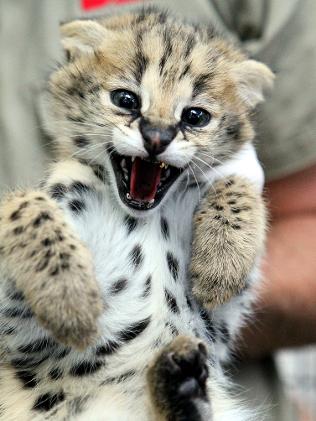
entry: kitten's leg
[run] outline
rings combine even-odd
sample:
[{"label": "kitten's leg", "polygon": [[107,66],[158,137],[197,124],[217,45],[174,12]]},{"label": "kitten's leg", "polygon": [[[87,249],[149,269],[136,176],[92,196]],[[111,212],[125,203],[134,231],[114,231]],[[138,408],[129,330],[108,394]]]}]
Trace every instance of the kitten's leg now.
[{"label": "kitten's leg", "polygon": [[245,179],[237,176],[232,176],[217,181],[203,199],[199,208],[195,215],[192,251],[191,270],[193,286],[193,295],[208,309],[212,309],[218,305],[228,301],[232,297],[238,294],[246,287],[247,278],[253,267],[258,256],[262,253],[264,246],[266,219],[265,209],[262,197],[255,186]]},{"label": "kitten's leg", "polygon": [[81,348],[85,347],[93,340],[97,333],[97,325],[96,320],[102,309],[102,304],[97,283],[94,276],[92,260],[89,252],[72,230],[64,221],[63,213],[56,203],[43,192],[31,191],[15,193],[7,196],[0,205],[0,271],[2,279],[9,279],[16,289],[24,298],[41,325],[50,331],[54,337],[66,344]]},{"label": "kitten's leg", "polygon": [[205,346],[201,341],[194,338],[183,336],[178,336],[158,354],[148,371],[147,377],[151,400],[157,421],[199,421],[206,420],[211,421],[211,407],[208,396],[207,385],[208,372],[207,359],[207,351]]}]

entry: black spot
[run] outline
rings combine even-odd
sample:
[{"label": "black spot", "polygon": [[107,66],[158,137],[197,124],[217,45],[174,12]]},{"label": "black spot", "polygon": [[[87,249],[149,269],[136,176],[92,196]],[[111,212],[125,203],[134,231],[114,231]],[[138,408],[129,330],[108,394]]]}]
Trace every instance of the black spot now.
[{"label": "black spot", "polygon": [[23,292],[18,290],[15,290],[10,296],[11,299],[14,300],[19,301],[23,301],[25,297],[24,296]]},{"label": "black spot", "polygon": [[162,217],[161,220],[161,231],[164,238],[167,239],[169,238],[169,225],[167,220],[165,219],[167,218]]},{"label": "black spot", "polygon": [[214,209],[218,211],[223,211],[224,210],[223,206],[217,205],[216,206],[215,204]]},{"label": "black spot", "polygon": [[227,192],[226,195],[228,197],[233,197],[240,198],[244,195],[241,193],[236,192],[232,191],[234,192]]},{"label": "black spot", "polygon": [[3,315],[6,317],[14,318],[15,317],[26,318],[24,319],[33,317],[33,312],[32,314],[31,310],[23,308],[8,308],[3,311]]},{"label": "black spot", "polygon": [[192,93],[193,98],[202,93],[206,90],[208,86],[208,82],[210,78],[210,74],[200,74],[195,80],[193,84],[193,95]]},{"label": "black spot", "polygon": [[[60,229],[56,229],[55,232],[55,234],[57,238],[57,240],[61,242],[62,240],[63,242],[65,238]],[[69,247],[73,249],[73,245],[69,245],[71,246]]]},{"label": "black spot", "polygon": [[3,335],[11,335],[15,333],[16,331],[17,330],[13,327],[9,327],[7,328],[6,328],[2,330],[1,330],[0,334]]},{"label": "black spot", "polygon": [[82,362],[72,367],[69,374],[75,377],[80,377],[94,374],[96,372],[103,366],[103,362],[99,361],[82,361]]},{"label": "black spot", "polygon": [[49,195],[50,193],[51,197],[57,200],[59,200],[63,198],[67,192],[68,191],[67,186],[61,183],[57,183],[57,184],[52,185],[49,190]]},{"label": "black spot", "polygon": [[167,261],[168,267],[175,281],[178,279],[179,265],[178,261],[175,257],[171,252],[167,252]]},{"label": "black spot", "polygon": [[237,214],[241,212],[241,209],[239,208],[231,208],[231,212]]},{"label": "black spot", "polygon": [[231,227],[232,228],[236,230],[240,230],[241,228],[241,226],[237,224],[232,224]]},{"label": "black spot", "polygon": [[14,221],[20,218],[21,216],[20,211],[18,210],[14,211],[10,216],[10,220],[13,221]]},{"label": "black spot", "polygon": [[24,232],[24,228],[23,226],[19,226],[15,228],[14,229],[13,231],[14,235],[19,235],[23,233]]},{"label": "black spot", "polygon": [[85,203],[80,200],[75,199],[69,202],[69,206],[70,210],[74,212],[75,213],[79,213],[83,210],[85,209]]},{"label": "black spot", "polygon": [[188,306],[191,311],[193,308],[192,302],[189,296],[187,294],[186,297],[186,301]]},{"label": "black spot", "polygon": [[136,245],[130,253],[130,259],[137,269],[140,266],[143,260],[143,258],[142,249],[140,245]]},{"label": "black spot", "polygon": [[56,347],[58,346],[56,342],[53,339],[49,338],[43,338],[45,339],[40,339],[25,345],[22,345],[18,347],[18,351],[22,353],[31,353],[42,352],[50,348]]},{"label": "black spot", "polygon": [[184,68],[183,69],[183,70],[179,76],[179,80],[180,80],[185,76],[187,75],[190,70],[190,63],[186,64]]},{"label": "black spot", "polygon": [[61,402],[65,400],[65,395],[63,391],[58,392],[60,393],[46,393],[38,397],[33,406],[33,410],[41,411],[46,412],[50,411],[52,408]]},{"label": "black spot", "polygon": [[179,334],[179,332],[175,325],[169,322],[166,323],[166,327],[168,327],[170,329],[173,336],[178,336]]},{"label": "black spot", "polygon": [[70,121],[72,121],[76,123],[83,123],[84,121],[85,120],[81,117],[77,116],[67,115],[67,119]]},{"label": "black spot", "polygon": [[[74,84],[74,85],[67,88],[66,91],[68,95],[73,96],[75,95],[81,98],[81,99],[85,99],[85,95],[83,91],[82,93],[80,86],[80,83],[76,84],[78,85]],[[67,61],[70,61],[70,56],[69,58],[69,60],[67,56]],[[71,55],[70,54],[68,50],[67,52],[69,56]]]},{"label": "black spot", "polygon": [[110,341],[106,344],[101,346],[96,349],[96,356],[102,356],[109,355],[116,351],[120,346],[120,344],[116,342],[112,341]]},{"label": "black spot", "polygon": [[118,376],[108,378],[101,383],[101,385],[111,384],[114,383],[118,383],[122,382],[135,375],[136,373],[136,371],[134,370],[130,370]]},{"label": "black spot", "polygon": [[116,294],[120,292],[124,289],[126,288],[127,284],[127,279],[121,279],[119,280],[113,284],[111,288],[111,292],[112,294]]},{"label": "black spot", "polygon": [[54,276],[58,275],[60,271],[60,267],[57,265],[52,269],[50,270],[49,274],[50,276]]},{"label": "black spot", "polygon": [[138,223],[137,219],[127,215],[124,219],[124,223],[127,227],[128,231],[128,235],[129,234],[136,229]]},{"label": "black spot", "polygon": [[63,375],[63,371],[59,368],[55,368],[53,369],[49,372],[49,376],[52,380],[56,380],[60,379]]},{"label": "black spot", "polygon": [[186,189],[192,190],[190,189],[196,189],[198,186],[199,185],[195,182],[188,184],[186,187]]},{"label": "black spot", "polygon": [[38,368],[40,364],[41,364],[45,361],[51,356],[47,355],[41,356],[39,359],[37,354],[33,354],[31,357],[27,357],[17,358],[12,359],[10,363],[14,367],[18,370],[34,369]]},{"label": "black spot", "polygon": [[150,294],[151,288],[151,276],[147,276],[149,277],[146,279],[144,291],[142,295],[142,297],[146,297]]},{"label": "black spot", "polygon": [[150,322],[150,317],[135,323],[124,329],[124,331],[121,331],[119,335],[120,339],[124,342],[128,342],[134,339],[135,338],[139,335],[146,329]]},{"label": "black spot", "polygon": [[52,220],[52,219],[51,215],[47,212],[43,211],[44,212],[41,212],[33,222],[33,226],[35,227],[39,227],[43,222],[50,220]]},{"label": "black spot", "polygon": [[71,351],[71,348],[65,348],[63,349],[55,355],[54,354],[54,358],[58,360],[62,359],[68,355]]},{"label": "black spot", "polygon": [[203,320],[208,334],[211,340],[214,340],[216,333],[212,322],[206,310],[202,309],[200,311],[200,315],[202,319]]},{"label": "black spot", "polygon": [[170,310],[174,313],[179,313],[179,308],[177,304],[177,302],[174,296],[166,288],[165,291],[165,296],[167,304]]},{"label": "black spot", "polygon": [[230,179],[225,182],[225,187],[229,187],[235,184],[235,181],[232,179]]},{"label": "black spot", "polygon": [[36,378],[36,374],[33,372],[29,370],[20,370],[16,371],[16,377],[22,382],[24,387],[27,388],[33,388],[37,386],[38,382],[38,381]]},{"label": "black spot", "polygon": [[36,269],[35,267],[36,272],[40,272],[47,268],[47,267],[49,263],[49,258],[47,257],[43,259],[42,259],[36,267]]},{"label": "black spot", "polygon": [[150,322],[150,316],[148,318],[135,323],[127,327],[119,333],[119,338],[122,343],[111,341],[106,344],[101,346],[96,349],[96,356],[103,356],[112,354],[116,351],[122,346],[124,342],[128,342],[134,339],[144,331]]},{"label": "black spot", "polygon": [[227,204],[231,205],[235,205],[236,204],[236,200],[231,200],[227,202],[229,203]]},{"label": "black spot", "polygon": [[90,190],[91,190],[90,186],[87,185],[79,181],[74,181],[69,188],[70,191],[75,192],[79,194],[81,194]]},{"label": "black spot", "polygon": [[21,216],[21,210],[25,208],[29,205],[29,202],[25,201],[21,203],[16,211],[13,212],[10,216],[10,220],[13,221],[14,221],[20,218]]},{"label": "black spot", "polygon": [[107,177],[107,173],[104,167],[101,165],[100,165],[97,164],[92,166],[92,169],[97,178],[104,183]]},{"label": "black spot", "polygon": [[187,59],[191,52],[195,44],[195,36],[192,34],[190,34],[187,39],[185,44],[185,48],[183,54],[185,59]]},{"label": "black spot", "polygon": [[48,247],[52,245],[54,242],[53,240],[49,238],[46,238],[42,240],[41,243],[44,247]]}]

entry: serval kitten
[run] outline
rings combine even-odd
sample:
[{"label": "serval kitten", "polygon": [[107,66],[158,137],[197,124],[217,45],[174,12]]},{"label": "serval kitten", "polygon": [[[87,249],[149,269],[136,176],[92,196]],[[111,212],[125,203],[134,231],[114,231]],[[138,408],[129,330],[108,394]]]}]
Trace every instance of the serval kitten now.
[{"label": "serval kitten", "polygon": [[263,91],[272,84],[273,75],[265,65],[249,59],[210,29],[184,23],[162,12],[147,9],[131,14],[96,20],[78,20],[61,25],[62,42],[68,59],[50,78],[46,97],[47,119],[56,150],[56,161],[50,168],[41,190],[12,193],[0,205],[0,359],[0,420],[72,420],[115,421],[119,420],[233,421],[250,419],[248,412],[229,395],[220,364],[228,355],[243,318],[253,297],[252,286],[259,281],[258,266],[263,248],[265,219],[261,195],[263,176],[252,145],[254,134],[249,115],[256,104],[263,100]]}]

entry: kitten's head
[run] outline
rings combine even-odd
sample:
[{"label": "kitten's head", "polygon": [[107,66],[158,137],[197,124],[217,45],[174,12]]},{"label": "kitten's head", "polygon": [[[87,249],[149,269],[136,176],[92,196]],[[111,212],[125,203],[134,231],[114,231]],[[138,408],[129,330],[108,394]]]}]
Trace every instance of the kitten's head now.
[{"label": "kitten's head", "polygon": [[49,109],[52,130],[59,154],[65,157],[73,156],[107,166],[114,190],[121,203],[130,210],[145,211],[160,204],[187,172],[199,181],[205,172],[233,155],[243,143],[252,139],[253,133],[249,118],[250,113],[257,103],[263,100],[263,91],[272,84],[273,74],[264,64],[248,59],[234,47],[206,28],[200,28],[174,20],[165,13],[146,10],[138,13],[100,20],[77,20],[61,26],[62,40],[69,61],[52,75],[49,84]]}]

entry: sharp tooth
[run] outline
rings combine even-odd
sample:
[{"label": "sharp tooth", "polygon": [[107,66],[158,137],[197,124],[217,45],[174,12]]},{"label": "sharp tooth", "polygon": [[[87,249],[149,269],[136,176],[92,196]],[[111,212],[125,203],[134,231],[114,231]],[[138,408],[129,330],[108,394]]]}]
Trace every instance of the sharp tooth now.
[{"label": "sharp tooth", "polygon": [[165,178],[166,178],[170,176],[170,169],[167,169],[165,174]]},{"label": "sharp tooth", "polygon": [[163,168],[165,167],[165,163],[163,162],[160,163],[160,168],[164,169]]},{"label": "sharp tooth", "polygon": [[132,156],[131,161],[134,162],[135,158],[134,156],[133,158]]},{"label": "sharp tooth", "polygon": [[124,157],[121,161],[121,163],[120,163],[122,168],[125,169],[126,167],[126,161]]},{"label": "sharp tooth", "polygon": [[126,193],[126,198],[129,200],[131,200],[131,197],[129,193]]},{"label": "sharp tooth", "polygon": [[155,199],[153,199],[151,200],[148,202],[147,201],[146,207],[148,208],[152,207],[153,203],[154,205]]},{"label": "sharp tooth", "polygon": [[124,172],[124,177],[127,182],[128,180],[128,173],[126,172]]}]

